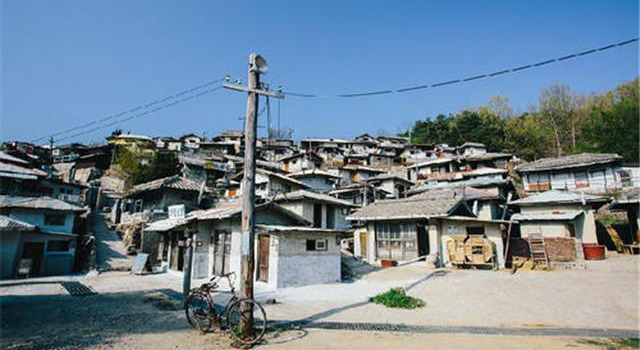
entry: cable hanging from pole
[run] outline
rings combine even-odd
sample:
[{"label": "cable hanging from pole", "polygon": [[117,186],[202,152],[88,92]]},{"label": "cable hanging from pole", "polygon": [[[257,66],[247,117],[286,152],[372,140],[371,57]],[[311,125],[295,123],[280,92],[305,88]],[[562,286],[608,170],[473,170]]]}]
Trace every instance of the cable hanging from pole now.
[{"label": "cable hanging from pole", "polygon": [[388,89],[377,91],[369,91],[356,93],[340,94],[333,94],[325,95],[283,91],[285,96],[308,98],[353,98],[402,93],[409,92],[431,88],[435,88],[448,85],[458,84],[476,80],[490,78],[509,73],[516,73],[521,71],[567,60],[577,58],[596,53],[631,44],[637,42],[639,38],[632,39],[623,41],[616,43],[571,54],[534,63],[523,65],[509,69],[505,69],[484,74],[475,75],[470,77],[450,80],[446,81],[395,89]]},{"label": "cable hanging from pole", "polygon": [[[77,126],[62,130],[49,135],[40,137],[31,141],[33,143],[49,138],[67,134],[76,131],[84,129],[94,125],[103,123],[107,121],[125,116],[125,115],[135,113],[145,109],[148,109],[156,105],[164,103],[178,98],[185,95],[201,90],[217,83],[222,82],[225,78],[223,77],[182,91],[175,94],[169,95],[163,98],[157,99],[152,102],[146,103],[130,109],[125,110],[115,114],[88,122]],[[66,137],[56,140],[58,141],[66,139],[70,137]]]}]

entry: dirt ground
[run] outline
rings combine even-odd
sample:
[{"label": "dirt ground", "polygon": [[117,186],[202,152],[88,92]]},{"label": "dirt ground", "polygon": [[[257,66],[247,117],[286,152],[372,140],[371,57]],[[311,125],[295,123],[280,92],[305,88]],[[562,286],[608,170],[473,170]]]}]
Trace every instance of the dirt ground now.
[{"label": "dirt ground", "polygon": [[[270,291],[258,286],[256,296],[261,301],[274,297],[279,304],[265,306],[271,320],[300,320],[328,322],[366,322],[417,325],[504,327],[523,329],[522,335],[472,334],[461,332],[454,334],[434,334],[315,329],[290,329],[267,335],[264,349],[388,349],[400,344],[405,349],[440,349],[445,348],[468,349],[599,349],[597,345],[590,343],[582,336],[551,336],[529,335],[526,330],[550,327],[586,328],[591,329],[615,328],[633,332],[639,329],[638,257],[614,257],[601,262],[589,263],[589,270],[538,272],[519,272],[512,276],[507,272],[430,270],[419,264],[370,272],[355,282]],[[217,333],[204,335],[190,330],[180,306],[181,279],[179,275],[166,274],[143,276],[135,276],[122,272],[111,272],[97,275],[49,278],[0,282],[0,349],[223,349],[231,347],[228,335]],[[428,304],[425,308],[413,310],[393,310],[365,302],[369,297],[394,286],[404,286],[410,294],[424,299]],[[60,280],[81,282],[98,293],[86,296],[70,296],[60,284]]]}]

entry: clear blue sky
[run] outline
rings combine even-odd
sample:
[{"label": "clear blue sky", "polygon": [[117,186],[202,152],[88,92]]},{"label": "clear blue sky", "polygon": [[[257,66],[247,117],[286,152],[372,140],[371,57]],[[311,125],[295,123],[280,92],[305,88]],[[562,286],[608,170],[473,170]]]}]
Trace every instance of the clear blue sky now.
[{"label": "clear blue sky", "polygon": [[[433,83],[513,67],[638,36],[638,0],[583,1],[283,1],[212,1],[126,0],[96,1],[2,0],[2,107],[0,140],[29,140],[145,103],[222,76],[245,77],[248,53],[259,52],[270,62],[270,71],[263,80],[274,85],[283,84],[286,90],[324,94],[358,92]],[[390,133],[406,129],[415,120],[477,106],[496,94],[507,95],[516,110],[526,110],[530,104],[536,103],[541,89],[556,82],[566,84],[579,93],[601,92],[638,76],[638,43],[624,47],[515,74],[406,94],[352,99],[309,99],[289,97],[282,102],[282,124],[295,129],[294,138],[317,136],[351,137],[362,132],[375,133],[382,129]],[[155,135],[177,135],[190,132],[211,136],[229,128],[240,129],[246,103],[244,94],[222,90],[119,126],[126,131]],[[111,129],[77,138],[80,142],[103,141]]]}]

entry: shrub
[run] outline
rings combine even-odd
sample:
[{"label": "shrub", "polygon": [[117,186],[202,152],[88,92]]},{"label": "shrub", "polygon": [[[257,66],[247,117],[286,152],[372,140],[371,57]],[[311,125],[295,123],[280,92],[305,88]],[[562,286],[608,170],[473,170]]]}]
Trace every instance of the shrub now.
[{"label": "shrub", "polygon": [[383,305],[390,308],[396,308],[413,309],[426,306],[426,304],[423,300],[416,298],[407,295],[403,288],[393,288],[388,291],[381,293],[371,298],[370,297],[370,302]]}]

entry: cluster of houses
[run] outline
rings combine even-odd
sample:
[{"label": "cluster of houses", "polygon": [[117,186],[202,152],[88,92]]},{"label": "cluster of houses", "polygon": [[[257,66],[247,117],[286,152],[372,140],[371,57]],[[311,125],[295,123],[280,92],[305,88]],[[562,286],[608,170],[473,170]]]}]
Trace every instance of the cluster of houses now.
[{"label": "cluster of houses", "polygon": [[[517,257],[531,258],[542,250],[547,266],[583,266],[583,244],[604,244],[595,220],[599,211],[622,211],[628,218],[629,235],[623,235],[626,245],[638,245],[640,167],[624,165],[621,157],[614,154],[579,154],[524,163],[513,154],[489,152],[483,144],[468,141],[460,146],[413,144],[406,137],[360,135],[351,140],[332,138],[305,138],[299,142],[261,138],[257,142],[255,272],[256,280],[273,288],[340,282],[343,251],[366,263],[383,266],[422,261],[433,267],[505,268]],[[139,228],[132,251],[148,253],[148,268],[155,271],[180,272],[185,270],[187,245],[192,242],[191,277],[198,278],[240,270],[242,186],[244,145],[243,132],[230,130],[210,139],[191,134],[177,138],[122,134],[111,135],[104,146],[74,144],[49,148],[17,142],[5,143],[0,158],[0,224],[2,256],[2,278],[69,273],[77,263],[76,251],[91,233],[84,231],[75,223],[92,210],[107,212],[113,225]],[[157,153],[175,153],[180,165],[179,173],[132,186],[116,170],[118,149],[137,149],[142,164]]]}]

